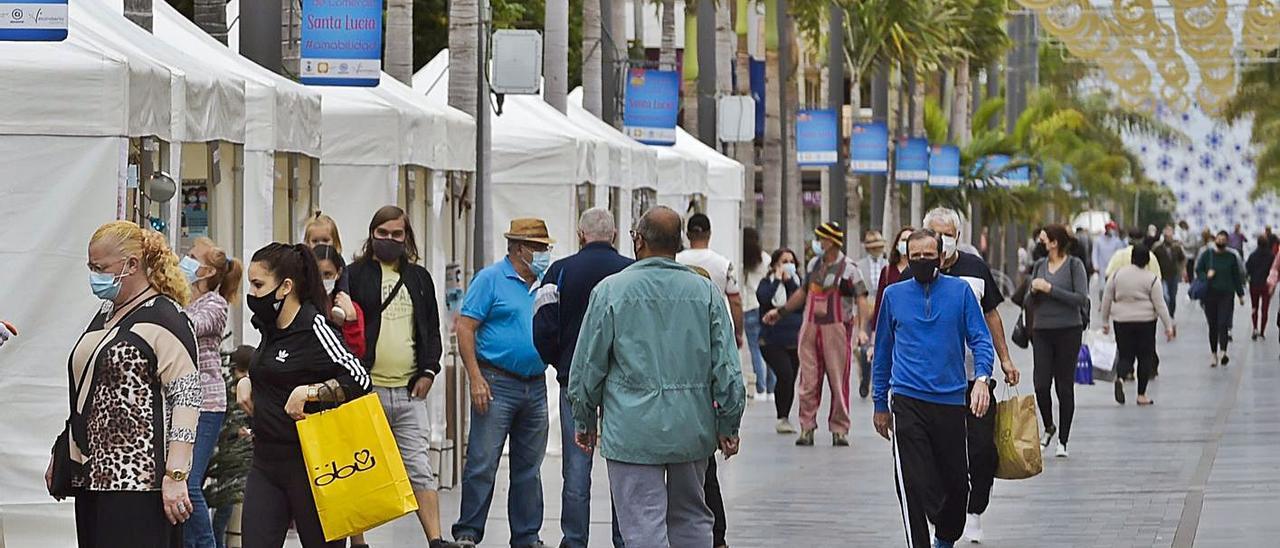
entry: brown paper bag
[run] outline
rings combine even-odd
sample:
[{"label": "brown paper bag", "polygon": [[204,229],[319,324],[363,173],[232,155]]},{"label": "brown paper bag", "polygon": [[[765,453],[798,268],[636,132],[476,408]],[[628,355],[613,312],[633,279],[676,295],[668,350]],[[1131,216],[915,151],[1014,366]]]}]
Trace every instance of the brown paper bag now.
[{"label": "brown paper bag", "polygon": [[1043,471],[1042,448],[1039,441],[1039,429],[1035,399],[1033,395],[1020,396],[1015,393],[1012,397],[997,403],[995,422],[995,440],[998,456],[998,462],[995,474],[996,478],[1011,480],[1024,479],[1036,476]]}]

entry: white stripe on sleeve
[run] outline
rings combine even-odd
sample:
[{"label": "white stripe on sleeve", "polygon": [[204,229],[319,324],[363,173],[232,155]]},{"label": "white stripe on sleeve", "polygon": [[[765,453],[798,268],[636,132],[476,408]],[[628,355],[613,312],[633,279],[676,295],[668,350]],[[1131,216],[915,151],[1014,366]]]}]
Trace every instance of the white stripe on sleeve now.
[{"label": "white stripe on sleeve", "polygon": [[342,365],[348,372],[355,382],[361,386],[366,391],[372,389],[368,373],[358,359],[353,356],[339,340],[322,316],[316,315],[313,324],[313,330],[331,360],[335,363]]}]

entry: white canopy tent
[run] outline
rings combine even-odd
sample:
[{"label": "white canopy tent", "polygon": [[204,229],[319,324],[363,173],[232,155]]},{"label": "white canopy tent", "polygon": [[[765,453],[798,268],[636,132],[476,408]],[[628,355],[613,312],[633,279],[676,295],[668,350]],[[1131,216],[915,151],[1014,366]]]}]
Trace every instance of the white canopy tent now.
[{"label": "white canopy tent", "polygon": [[[242,202],[237,204],[243,213],[239,236],[242,240],[238,250],[246,258],[265,244],[278,239],[292,240],[299,226],[290,226],[289,234],[278,234],[275,194],[299,179],[301,170],[311,171],[311,160],[321,156],[321,99],[318,93],[269,71],[219,43],[165,2],[156,2],[154,6],[153,33],[172,47],[198,57],[209,64],[243,78],[246,83],[246,125],[243,151]],[[238,330],[249,342],[257,341],[257,332],[249,324],[250,315],[245,313]],[[296,203],[284,204],[292,213],[298,205],[311,202],[298,195]],[[120,7],[122,0],[104,0]],[[285,218],[305,216],[286,213]]]},{"label": "white canopy tent", "polygon": [[[505,99],[502,115],[492,115],[492,182],[490,228],[494,236],[491,251],[494,258],[506,255],[505,242],[499,235],[507,231],[511,219],[521,217],[539,217],[546,220],[552,237],[557,240],[556,255],[561,256],[576,250],[575,222],[583,201],[578,198],[579,184],[590,183],[605,186],[622,186],[616,183],[602,180],[599,174],[609,172],[607,144],[604,140],[582,129],[537,96],[508,95]],[[414,76],[414,89],[438,101],[447,96],[448,82],[448,50],[440,53]]]},{"label": "white canopy tent", "polygon": [[706,174],[697,192],[705,197],[705,212],[711,220],[712,230],[711,248],[730,259],[737,265],[741,265],[742,248],[741,243],[741,203],[743,196],[744,166],[701,142],[681,128],[677,128],[677,140],[673,150],[705,162]]},{"label": "white canopy tent", "polygon": [[618,203],[612,203],[612,196],[609,206],[613,212],[620,232],[627,230],[633,223],[638,212],[634,206],[637,196],[636,191],[656,193],[658,186],[658,155],[656,151],[628,137],[581,106],[583,93],[580,87],[569,93],[568,116],[570,120],[608,143],[611,157],[610,165],[621,170],[613,173],[605,180],[616,181],[624,192],[617,192]]},{"label": "white canopy tent", "polygon": [[0,541],[9,546],[74,546],[74,532],[66,526],[71,504],[52,505],[42,480],[51,444],[66,416],[67,391],[65,357],[100,302],[87,290],[85,260],[88,237],[100,224],[117,218],[127,171],[129,137],[173,138],[171,94],[174,72],[132,48],[119,47],[93,31],[82,10],[72,9],[67,40],[55,43],[0,42],[0,99],[7,111],[0,119],[0,162],[6,173],[0,180],[0,216],[8,226],[21,228],[22,236],[0,240],[0,290],[0,311],[22,329],[22,335],[0,348],[0,413],[6,418],[0,424],[0,503]]}]

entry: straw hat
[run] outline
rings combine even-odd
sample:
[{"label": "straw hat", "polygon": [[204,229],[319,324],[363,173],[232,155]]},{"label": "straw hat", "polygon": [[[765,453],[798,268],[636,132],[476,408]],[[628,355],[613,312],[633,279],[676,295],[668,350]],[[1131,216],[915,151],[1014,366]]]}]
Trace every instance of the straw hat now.
[{"label": "straw hat", "polygon": [[871,230],[866,233],[863,242],[864,247],[873,249],[876,248],[885,248],[886,243],[879,231]]},{"label": "straw hat", "polygon": [[550,237],[546,224],[542,219],[534,218],[518,218],[511,221],[509,231],[504,233],[504,237],[509,240],[533,242],[551,245],[556,241]]}]

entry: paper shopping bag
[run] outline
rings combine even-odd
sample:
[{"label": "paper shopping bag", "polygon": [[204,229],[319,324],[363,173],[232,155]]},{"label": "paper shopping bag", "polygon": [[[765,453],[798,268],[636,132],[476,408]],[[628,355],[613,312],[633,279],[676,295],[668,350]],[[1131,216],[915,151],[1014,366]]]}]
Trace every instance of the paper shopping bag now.
[{"label": "paper shopping bag", "polygon": [[1039,474],[1043,469],[1043,464],[1035,399],[1032,395],[1022,396],[1016,395],[997,403],[995,438],[998,460],[995,477],[1010,480],[1030,478]]},{"label": "paper shopping bag", "polygon": [[314,498],[326,540],[333,541],[366,531],[417,509],[417,504],[402,460],[377,394],[370,394],[346,403],[334,409],[311,415],[296,423]]}]

